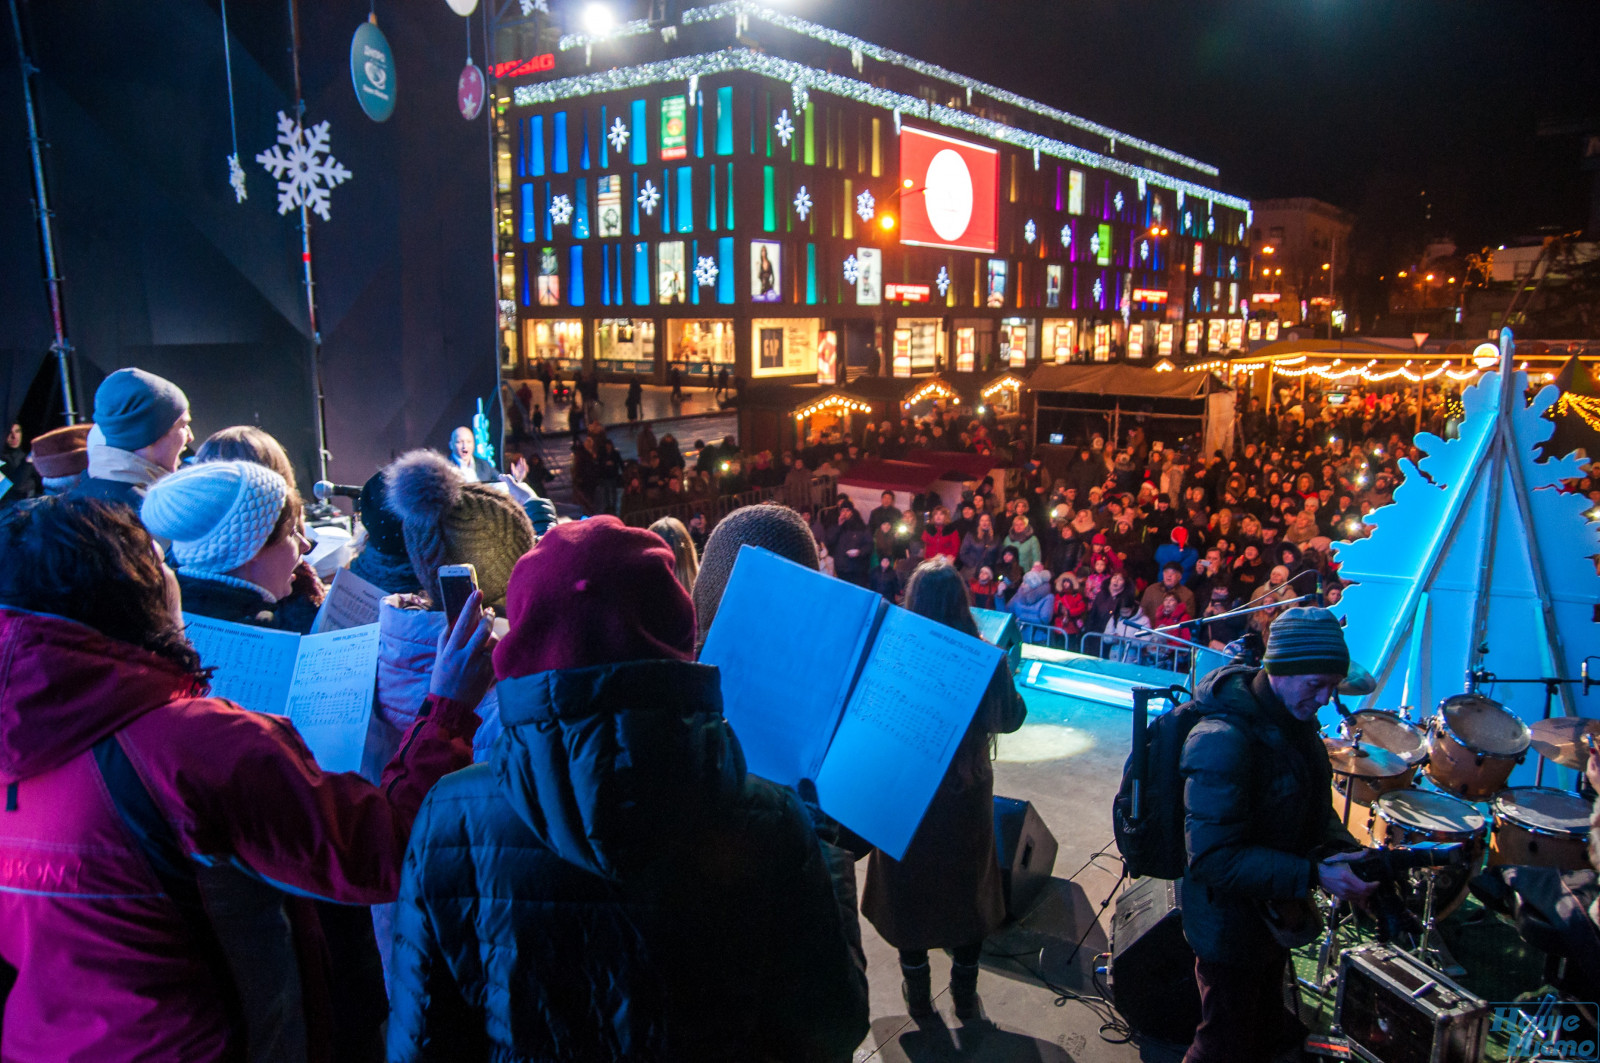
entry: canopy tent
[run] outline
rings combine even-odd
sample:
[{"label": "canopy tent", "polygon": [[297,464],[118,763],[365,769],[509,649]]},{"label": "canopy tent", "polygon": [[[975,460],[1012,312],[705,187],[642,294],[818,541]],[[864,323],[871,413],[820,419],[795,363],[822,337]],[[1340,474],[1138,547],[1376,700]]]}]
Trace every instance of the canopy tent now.
[{"label": "canopy tent", "polygon": [[1214,373],[1179,373],[1118,364],[1040,366],[1027,381],[1035,399],[1035,445],[1072,445],[1087,442],[1087,433],[1104,430],[1112,440],[1121,441],[1126,429],[1136,424],[1145,429],[1148,437],[1174,444],[1199,429],[1204,453],[1232,451],[1234,402],[1233,390]]}]

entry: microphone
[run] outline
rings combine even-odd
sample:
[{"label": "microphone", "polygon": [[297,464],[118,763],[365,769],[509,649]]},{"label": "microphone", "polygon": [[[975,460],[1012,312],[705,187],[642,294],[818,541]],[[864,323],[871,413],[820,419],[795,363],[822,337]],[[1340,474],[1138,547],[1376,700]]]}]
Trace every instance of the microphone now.
[{"label": "microphone", "polygon": [[326,501],[333,497],[345,497],[355,499],[359,499],[362,493],[363,487],[357,486],[336,484],[325,480],[315,482],[313,486],[313,496],[320,501]]}]

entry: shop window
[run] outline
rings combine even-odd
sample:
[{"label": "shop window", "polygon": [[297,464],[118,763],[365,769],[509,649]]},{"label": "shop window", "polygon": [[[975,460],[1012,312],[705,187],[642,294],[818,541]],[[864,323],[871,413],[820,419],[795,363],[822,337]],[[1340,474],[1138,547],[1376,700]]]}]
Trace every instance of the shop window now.
[{"label": "shop window", "polygon": [[590,237],[590,217],[587,179],[580,177],[575,180],[574,184],[575,188],[573,196],[574,213],[572,225],[573,237],[579,240]]},{"label": "shop window", "polygon": [[635,305],[643,306],[651,303],[651,275],[649,248],[648,242],[638,242],[634,244],[633,283],[633,301]]},{"label": "shop window", "polygon": [[588,112],[585,108],[580,110],[581,139],[580,144],[579,169],[585,171],[591,168],[590,137],[588,117]]},{"label": "shop window", "polygon": [[693,232],[692,170],[689,166],[677,167],[675,177],[677,212],[677,230],[680,234]]},{"label": "shop window", "polygon": [[535,183],[529,182],[521,185],[520,224],[520,238],[523,243],[528,243],[537,239],[537,215],[535,211]]},{"label": "shop window", "polygon": [[774,166],[763,166],[763,232],[776,232],[775,171]]},{"label": "shop window", "polygon": [[688,275],[685,258],[685,244],[680,241],[663,241],[659,248],[658,271],[658,298],[661,305],[681,304],[686,300]]},{"label": "shop window", "polygon": [[553,148],[552,169],[554,173],[564,173],[569,172],[567,114],[564,110],[554,113],[553,120]]},{"label": "shop window", "polygon": [[632,165],[639,166],[644,165],[648,162],[647,147],[647,120],[646,101],[642,99],[631,100],[631,132],[629,144],[631,154],[630,161]]},{"label": "shop window", "polygon": [[729,86],[716,89],[716,154],[720,156],[729,156],[733,154],[733,88]]},{"label": "shop window", "polygon": [[525,353],[530,363],[553,362],[558,372],[572,372],[581,366],[583,358],[583,322],[576,320],[529,320],[524,320],[524,343]]},{"label": "shop window", "polygon": [[667,323],[668,361],[681,365],[690,373],[708,373],[713,366],[733,365],[735,358],[735,344],[732,320],[698,320],[670,319]]},{"label": "shop window", "polygon": [[655,369],[655,323],[650,320],[623,319],[602,319],[596,322],[595,339],[595,358],[601,370],[617,373],[653,373]]},{"label": "shop window", "polygon": [[569,305],[576,307],[585,306],[584,259],[582,245],[575,244],[569,247],[569,272],[568,281]]},{"label": "shop window", "polygon": [[1085,174],[1081,171],[1071,170],[1068,175],[1068,212],[1075,215],[1081,215],[1084,209]]}]

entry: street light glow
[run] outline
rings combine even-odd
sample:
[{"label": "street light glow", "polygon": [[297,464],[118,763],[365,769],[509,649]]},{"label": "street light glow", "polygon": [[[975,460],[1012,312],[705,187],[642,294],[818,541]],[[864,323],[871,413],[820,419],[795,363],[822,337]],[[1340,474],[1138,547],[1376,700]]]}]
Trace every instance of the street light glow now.
[{"label": "street light glow", "polygon": [[889,231],[893,230],[896,224],[895,218],[889,214],[881,214],[879,221],[880,226],[884,231]]},{"label": "street light glow", "polygon": [[601,35],[611,30],[615,23],[615,18],[609,7],[602,3],[591,3],[585,8],[583,18],[585,28],[590,35]]}]

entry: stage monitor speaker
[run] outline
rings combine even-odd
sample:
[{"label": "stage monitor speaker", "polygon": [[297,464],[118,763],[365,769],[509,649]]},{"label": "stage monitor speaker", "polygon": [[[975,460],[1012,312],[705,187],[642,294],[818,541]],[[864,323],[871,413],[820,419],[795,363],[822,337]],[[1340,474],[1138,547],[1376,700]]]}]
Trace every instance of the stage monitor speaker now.
[{"label": "stage monitor speaker", "polygon": [[1135,1031],[1173,1043],[1189,1044],[1200,1021],[1200,1000],[1194,972],[1195,958],[1183,935],[1179,882],[1145,877],[1138,880],[1117,899],[1111,932],[1110,989],[1115,1006]]},{"label": "stage monitor speaker", "polygon": [[1035,905],[1049,884],[1058,849],[1057,843],[1030,802],[999,796],[994,797],[994,824],[998,855],[1006,901],[1006,919],[1011,922],[1021,918]]}]

